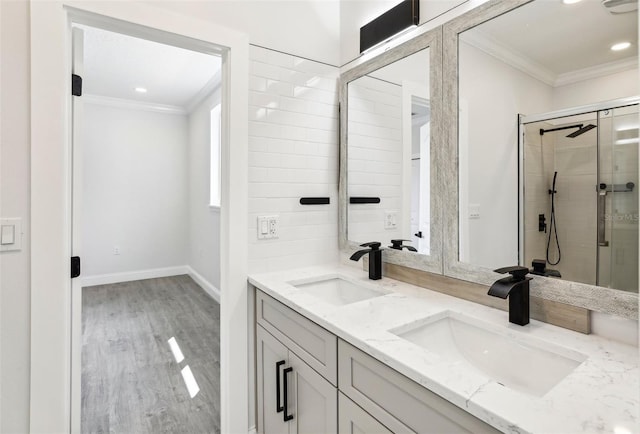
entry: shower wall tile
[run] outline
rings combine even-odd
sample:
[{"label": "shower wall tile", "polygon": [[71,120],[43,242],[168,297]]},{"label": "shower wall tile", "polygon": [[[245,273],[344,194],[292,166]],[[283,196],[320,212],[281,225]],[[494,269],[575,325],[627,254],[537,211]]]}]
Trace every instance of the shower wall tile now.
[{"label": "shower wall tile", "polygon": [[[338,68],[267,49],[251,46],[249,107],[249,207],[248,236],[250,245],[249,262],[250,272],[275,271],[291,267],[314,265],[338,260],[337,184],[338,178]],[[257,216],[279,214],[279,239],[257,240]],[[315,206],[299,205],[299,198],[308,196],[330,197],[331,205]]]}]

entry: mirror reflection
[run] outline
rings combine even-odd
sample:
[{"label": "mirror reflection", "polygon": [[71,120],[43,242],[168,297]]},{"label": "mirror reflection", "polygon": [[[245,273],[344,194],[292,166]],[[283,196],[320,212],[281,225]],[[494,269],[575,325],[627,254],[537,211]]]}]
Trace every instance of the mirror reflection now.
[{"label": "mirror reflection", "polygon": [[430,251],[430,132],[429,73],[429,49],[427,48],[348,83],[347,167],[348,189],[348,240],[355,242],[381,241],[384,246],[392,246],[392,240],[404,240],[395,242],[396,248],[428,255]]},{"label": "mirror reflection", "polygon": [[636,292],[638,288],[638,154],[638,105],[604,109],[581,115],[542,120],[524,125],[523,145],[524,165],[524,242],[522,251],[525,264],[533,264],[535,273],[578,282]]},{"label": "mirror reflection", "polygon": [[[638,120],[636,106],[622,108],[602,103],[638,95],[637,10],[626,12],[595,1],[571,3],[538,0],[527,4],[459,34],[459,261],[492,269],[517,263],[533,268],[535,259],[537,270],[542,274],[568,280],[638,292],[638,190],[626,191],[628,182],[637,185]],[[536,120],[519,126],[518,113],[531,120]],[[519,156],[519,139],[524,152]],[[550,130],[541,136],[539,130]]]}]

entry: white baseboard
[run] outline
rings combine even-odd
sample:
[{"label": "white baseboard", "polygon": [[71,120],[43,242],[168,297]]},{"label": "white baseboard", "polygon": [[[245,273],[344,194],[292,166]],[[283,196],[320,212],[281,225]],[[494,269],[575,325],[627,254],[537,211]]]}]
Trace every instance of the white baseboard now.
[{"label": "white baseboard", "polygon": [[191,268],[183,264],[183,266],[179,266],[126,272],[89,276],[82,277],[82,287],[89,286],[109,284],[147,279],[173,276],[186,274],[190,274],[189,269]]},{"label": "white baseboard", "polygon": [[206,293],[219,303],[220,303],[220,290],[208,281],[191,267],[186,265],[187,274],[199,285],[203,288]]},{"label": "white baseboard", "polygon": [[257,431],[256,426],[252,426],[254,427],[250,427],[248,434],[257,434]]}]

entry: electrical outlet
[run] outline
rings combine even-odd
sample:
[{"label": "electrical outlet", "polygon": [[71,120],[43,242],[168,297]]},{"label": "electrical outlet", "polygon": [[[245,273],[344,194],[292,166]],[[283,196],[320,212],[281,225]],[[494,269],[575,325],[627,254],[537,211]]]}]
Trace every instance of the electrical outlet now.
[{"label": "electrical outlet", "polygon": [[269,216],[259,216],[257,220],[257,239],[271,239],[278,238],[279,228],[279,215],[271,215]]},{"label": "electrical outlet", "polygon": [[398,213],[395,211],[385,211],[384,220],[384,228],[387,229],[393,229],[397,228]]},{"label": "electrical outlet", "polygon": [[469,219],[480,219],[480,205],[478,204],[469,204],[468,211],[469,209]]},{"label": "electrical outlet", "polygon": [[115,246],[113,250],[113,254],[116,255],[120,255],[120,248],[117,246]]}]

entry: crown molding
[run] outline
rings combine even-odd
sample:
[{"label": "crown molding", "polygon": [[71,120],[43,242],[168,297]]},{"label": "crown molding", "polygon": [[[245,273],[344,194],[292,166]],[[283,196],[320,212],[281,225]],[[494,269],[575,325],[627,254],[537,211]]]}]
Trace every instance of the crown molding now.
[{"label": "crown molding", "polygon": [[143,102],[119,98],[108,97],[104,96],[88,94],[84,94],[82,97],[84,103],[124,109],[147,111],[169,114],[180,115],[186,115],[189,113],[183,107],[153,103]]},{"label": "crown molding", "polygon": [[557,74],[540,64],[502,44],[496,40],[476,30],[473,38],[465,38],[464,42],[529,75],[552,87],[559,87],[587,80],[606,76],[608,75],[638,68],[638,56],[585,68],[561,74]]},{"label": "crown molding", "polygon": [[222,81],[222,77],[221,70],[218,70],[216,73],[203,87],[186,105],[186,112],[190,113],[197,107],[207,98],[218,89],[221,87]]},{"label": "crown molding", "polygon": [[635,57],[620,60],[573,71],[558,75],[554,86],[559,87],[587,80],[601,77],[638,68],[638,56],[633,56]]},{"label": "crown molding", "polygon": [[476,30],[473,37],[463,39],[464,42],[533,77],[550,86],[554,86],[557,76],[555,73],[542,65],[515,51],[494,39]]}]

